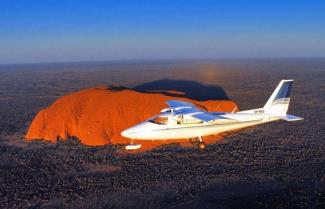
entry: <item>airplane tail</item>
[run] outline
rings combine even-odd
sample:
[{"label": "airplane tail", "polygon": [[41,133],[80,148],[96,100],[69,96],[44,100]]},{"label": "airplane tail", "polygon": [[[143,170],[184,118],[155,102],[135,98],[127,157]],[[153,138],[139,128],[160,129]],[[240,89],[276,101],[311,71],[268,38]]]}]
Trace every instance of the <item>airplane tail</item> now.
[{"label": "airplane tail", "polygon": [[288,80],[281,80],[280,82],[266,103],[263,108],[253,109],[254,110],[240,111],[243,113],[253,113],[257,114],[262,113],[270,116],[288,121],[293,121],[300,120],[304,119],[296,116],[290,115],[287,114],[287,112],[289,107],[290,99],[290,95],[293,83],[292,79]]},{"label": "airplane tail", "polygon": [[281,115],[286,114],[287,111],[289,107],[291,90],[292,88],[293,80],[281,80],[280,82],[266,103],[263,108],[265,112],[266,113],[273,114],[277,114]]},{"label": "airplane tail", "polygon": [[294,80],[290,79],[291,80],[281,80],[280,82],[266,103],[263,108],[264,112],[264,113],[276,116],[283,120],[290,121],[302,120],[304,118],[302,118],[295,116],[286,114],[288,110],[290,101],[290,95],[293,83]]}]

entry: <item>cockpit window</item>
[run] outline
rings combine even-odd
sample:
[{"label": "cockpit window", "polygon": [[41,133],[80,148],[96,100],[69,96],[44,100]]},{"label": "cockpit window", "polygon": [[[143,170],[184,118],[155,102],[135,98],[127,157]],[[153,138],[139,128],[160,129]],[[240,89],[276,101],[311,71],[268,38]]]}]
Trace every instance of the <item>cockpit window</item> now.
[{"label": "cockpit window", "polygon": [[157,117],[150,119],[149,122],[161,125],[166,125],[168,122],[168,118],[166,117],[157,116]]}]

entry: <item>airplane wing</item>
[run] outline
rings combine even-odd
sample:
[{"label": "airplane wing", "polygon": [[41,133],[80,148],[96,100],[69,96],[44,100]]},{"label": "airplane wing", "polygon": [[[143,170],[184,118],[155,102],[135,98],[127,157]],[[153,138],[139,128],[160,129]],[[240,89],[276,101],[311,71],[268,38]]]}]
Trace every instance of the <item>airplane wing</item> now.
[{"label": "airplane wing", "polygon": [[206,112],[203,110],[199,109],[193,104],[189,102],[187,102],[176,100],[170,100],[166,102],[170,107],[175,109],[174,113],[177,114],[181,115],[188,114],[194,114]]},{"label": "airplane wing", "polygon": [[219,119],[227,119],[223,117],[222,118],[223,113],[214,113],[203,112],[196,114],[192,115],[192,117],[203,121],[205,122],[209,122]]},{"label": "airplane wing", "polygon": [[174,112],[177,114],[190,114],[191,116],[192,117],[205,122],[210,122],[219,119],[227,119],[226,117],[222,117],[222,115],[226,115],[224,113],[220,113],[216,112],[212,113],[199,109],[193,104],[189,102],[187,102],[176,100],[170,100],[165,103],[167,104],[172,108],[180,108]]},{"label": "airplane wing", "polygon": [[176,100],[170,100],[166,102],[167,105],[173,108],[187,107],[187,108],[189,107],[193,108],[197,107],[193,104],[189,102],[187,102]]}]

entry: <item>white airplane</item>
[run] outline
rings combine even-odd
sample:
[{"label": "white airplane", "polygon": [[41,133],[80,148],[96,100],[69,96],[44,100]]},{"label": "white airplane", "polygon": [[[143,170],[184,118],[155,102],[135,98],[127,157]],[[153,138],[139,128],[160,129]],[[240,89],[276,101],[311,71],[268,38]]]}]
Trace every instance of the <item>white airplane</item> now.
[{"label": "white airplane", "polygon": [[206,145],[202,139],[203,136],[214,135],[230,131],[244,128],[278,120],[293,121],[302,120],[303,118],[287,114],[290,100],[290,94],[293,80],[281,80],[269,99],[264,106],[265,107],[233,113],[227,112],[208,112],[197,107],[193,104],[188,102],[173,100],[167,101],[166,104],[170,107],[161,110],[161,113],[147,120],[125,130],[121,132],[121,135],[127,138],[131,139],[131,144],[126,146],[127,151],[141,148],[141,144],[133,144],[134,140],[157,140],[188,139],[192,142],[197,144],[199,149],[205,149]]}]

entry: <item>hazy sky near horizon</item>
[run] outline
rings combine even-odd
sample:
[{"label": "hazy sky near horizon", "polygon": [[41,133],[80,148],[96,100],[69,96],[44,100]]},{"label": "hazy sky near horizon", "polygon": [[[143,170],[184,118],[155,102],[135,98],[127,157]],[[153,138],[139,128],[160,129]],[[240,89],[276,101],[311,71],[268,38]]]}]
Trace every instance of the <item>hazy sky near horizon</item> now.
[{"label": "hazy sky near horizon", "polygon": [[325,56],[325,1],[319,0],[208,0],[125,0],[106,1],[64,0],[0,0],[0,63],[48,62],[141,59],[198,58],[253,57],[320,57]]}]

